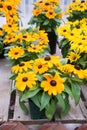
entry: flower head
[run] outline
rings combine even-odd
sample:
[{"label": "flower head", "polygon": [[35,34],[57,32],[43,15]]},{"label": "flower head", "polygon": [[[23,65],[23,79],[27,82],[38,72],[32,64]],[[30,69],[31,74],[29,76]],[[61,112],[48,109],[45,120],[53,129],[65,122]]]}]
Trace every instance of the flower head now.
[{"label": "flower head", "polygon": [[61,94],[62,92],[63,90],[64,92],[64,79],[60,77],[58,73],[54,73],[56,74],[53,76],[49,74],[48,75],[44,75],[45,78],[46,79],[41,82],[41,86],[44,90],[46,92],[47,91],[49,95],[53,95],[52,94],[56,96],[57,94]]},{"label": "flower head", "polygon": [[18,46],[14,47],[13,47],[9,50],[8,54],[8,58],[9,57],[12,59],[17,59],[21,57],[21,55],[22,57],[24,53],[24,49]]},{"label": "flower head", "polygon": [[25,87],[32,88],[33,88],[33,85],[36,85],[36,81],[37,81],[36,75],[32,72],[29,72],[25,73],[19,73],[18,77],[17,75],[15,86],[16,86],[18,90],[23,91],[27,88]]}]

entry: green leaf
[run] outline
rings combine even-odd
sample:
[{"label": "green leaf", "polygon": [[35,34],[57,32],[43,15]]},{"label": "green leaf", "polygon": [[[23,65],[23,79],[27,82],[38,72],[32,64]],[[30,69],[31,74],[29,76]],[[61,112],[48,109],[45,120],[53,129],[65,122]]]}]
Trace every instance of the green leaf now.
[{"label": "green leaf", "polygon": [[41,105],[40,110],[44,109],[49,102],[51,97],[51,95],[50,97],[47,93],[43,92],[41,99]]},{"label": "green leaf", "polygon": [[65,87],[64,92],[65,92],[71,96],[72,97],[73,97],[72,90],[71,91],[71,86],[66,84],[65,83]]},{"label": "green leaf", "polygon": [[29,113],[29,111],[26,106],[25,103],[20,101],[20,98],[19,100],[19,104],[22,110],[27,114]]},{"label": "green leaf", "polygon": [[63,66],[63,64],[67,64],[67,59],[61,58],[60,60],[62,64]]},{"label": "green leaf", "polygon": [[21,99],[21,101],[23,101],[36,95],[40,90],[40,88],[38,88],[34,90],[26,90],[22,96]]},{"label": "green leaf", "polygon": [[65,103],[63,98],[62,95],[58,94],[56,97],[58,101],[58,102],[62,108],[62,111],[64,111],[65,107]]},{"label": "green leaf", "polygon": [[65,109],[63,111],[61,108],[60,117],[60,118],[64,117],[70,110],[70,106],[68,96],[69,95],[65,94],[65,100],[64,98],[65,105]]},{"label": "green leaf", "polygon": [[34,104],[40,108],[41,104],[41,98],[42,94],[41,91],[38,93],[36,93],[38,94],[33,97],[31,97],[31,99],[34,103]]},{"label": "green leaf", "polygon": [[65,38],[63,39],[59,42],[59,47],[60,49],[64,47],[66,47],[64,46],[70,42]]},{"label": "green leaf", "polygon": [[17,74],[12,74],[9,78],[9,79],[14,80],[15,80],[15,79],[17,76]]},{"label": "green leaf", "polygon": [[50,121],[52,119],[55,113],[56,109],[56,101],[52,99],[50,103],[46,106],[46,111],[45,112],[46,116]]},{"label": "green leaf", "polygon": [[43,78],[42,76],[38,74],[37,77],[40,82],[41,80],[42,82]]},{"label": "green leaf", "polygon": [[74,83],[71,85],[72,89],[72,93],[74,97],[75,102],[76,106],[79,102],[80,96],[80,86],[76,83]]},{"label": "green leaf", "polygon": [[48,25],[49,24],[49,20],[45,20],[43,23],[43,25]]},{"label": "green leaf", "polygon": [[6,66],[11,66],[15,65],[15,61],[7,59],[10,61],[8,62],[7,62]]}]

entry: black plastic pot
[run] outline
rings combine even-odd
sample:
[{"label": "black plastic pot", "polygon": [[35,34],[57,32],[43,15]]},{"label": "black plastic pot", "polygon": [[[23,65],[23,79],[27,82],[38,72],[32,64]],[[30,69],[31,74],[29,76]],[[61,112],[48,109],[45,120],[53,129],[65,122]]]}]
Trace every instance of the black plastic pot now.
[{"label": "black plastic pot", "polygon": [[49,41],[50,53],[51,54],[55,54],[56,52],[57,39],[57,36],[54,31],[50,32],[47,32]]},{"label": "black plastic pot", "polygon": [[47,119],[45,115],[45,110],[40,111],[40,110],[30,99],[28,100],[30,113],[31,119]]}]

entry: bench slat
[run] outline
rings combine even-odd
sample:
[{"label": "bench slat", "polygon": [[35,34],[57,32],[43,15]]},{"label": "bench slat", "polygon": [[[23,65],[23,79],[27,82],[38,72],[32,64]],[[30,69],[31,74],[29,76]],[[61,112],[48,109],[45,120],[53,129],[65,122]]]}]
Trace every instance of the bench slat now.
[{"label": "bench slat", "polygon": [[0,59],[0,122],[3,122],[8,120],[8,113],[10,100],[10,96],[11,82],[9,79],[10,73],[10,68],[6,66],[7,61],[5,60],[7,59]]}]

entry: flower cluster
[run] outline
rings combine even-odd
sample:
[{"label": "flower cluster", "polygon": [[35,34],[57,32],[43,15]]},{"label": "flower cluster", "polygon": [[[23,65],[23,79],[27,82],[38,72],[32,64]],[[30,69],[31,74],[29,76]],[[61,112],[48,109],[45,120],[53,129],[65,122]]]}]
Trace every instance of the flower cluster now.
[{"label": "flower cluster", "polygon": [[17,32],[17,33],[14,38],[12,38],[13,41],[9,47],[7,47],[6,52],[7,50],[7,54],[5,54],[7,57],[11,65],[16,64],[21,61],[27,61],[33,59],[33,60],[46,54],[49,54],[49,48],[48,41],[47,32],[46,34],[44,30],[37,30],[39,29],[29,27],[29,28],[21,30],[22,31]]},{"label": "flower cluster", "polygon": [[63,39],[60,41],[59,46],[60,47],[62,51],[63,57],[66,57],[71,64],[75,64],[79,66],[81,68],[86,69],[87,67],[87,61],[86,63],[87,55],[87,41],[86,43],[87,39],[86,37],[87,35],[87,19],[85,18],[81,20],[79,20],[81,21],[77,20],[74,22],[65,22],[67,23],[63,26],[62,26],[57,30],[60,35],[63,36]]},{"label": "flower cluster", "polygon": [[87,1],[83,0],[74,0],[67,6],[65,14],[69,14],[68,15],[67,19],[71,21],[80,20],[84,18],[87,18]]},{"label": "flower cluster", "polygon": [[[0,36],[0,38],[2,42],[0,42],[0,47],[1,45],[0,52],[1,54],[3,51],[4,46],[5,42],[4,43],[5,38],[7,38],[8,36],[9,42],[11,40],[10,35],[12,35],[17,31],[19,30],[19,23],[18,8],[19,3],[20,5],[20,0],[12,0],[14,1],[8,0],[3,0],[5,1],[1,0],[0,3],[0,15],[6,18],[6,24],[3,24],[0,30],[0,33],[2,28],[4,34],[3,37],[1,33]],[[7,45],[7,42],[6,43]]]},{"label": "flower cluster", "polygon": [[37,24],[35,25],[40,27],[40,29],[47,30],[45,31],[50,32],[54,30],[55,32],[56,27],[60,26],[61,22],[62,15],[61,10],[59,4],[60,4],[59,0],[48,0],[50,1],[46,0],[39,0],[36,2],[34,2],[34,7],[33,12],[32,10],[33,15],[30,20],[29,23],[30,24]]},{"label": "flower cluster", "polygon": [[[11,78],[15,80],[14,84],[19,94],[20,98],[20,102],[21,104],[25,102],[27,99],[31,99],[36,105],[36,106],[40,108],[40,112],[41,111],[45,109],[45,114],[48,119],[51,120],[56,110],[57,104],[59,104],[61,108],[61,110],[59,114],[59,117],[62,117],[69,112],[70,108],[69,100],[69,96],[70,96],[75,99],[75,104],[78,104],[80,97],[80,88],[81,80],[87,78],[87,70],[78,70],[74,65],[68,64],[64,61],[66,60],[60,60],[60,57],[58,56],[46,56],[34,60],[26,61],[22,61],[18,64],[13,66],[12,69],[12,76]],[[24,109],[23,109],[24,111],[26,110]]]}]

